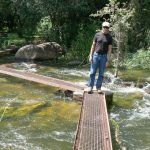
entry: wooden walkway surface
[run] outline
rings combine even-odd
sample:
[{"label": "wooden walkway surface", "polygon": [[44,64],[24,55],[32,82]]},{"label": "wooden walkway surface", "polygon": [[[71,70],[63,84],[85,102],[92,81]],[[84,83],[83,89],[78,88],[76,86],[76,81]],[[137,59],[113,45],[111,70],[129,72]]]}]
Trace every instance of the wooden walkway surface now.
[{"label": "wooden walkway surface", "polygon": [[112,150],[112,146],[110,130],[108,116],[106,105],[105,95],[103,94],[98,94],[97,92],[92,94],[84,93],[83,102],[81,110],[80,118],[77,130],[76,138],[75,141],[74,150]]},{"label": "wooden walkway surface", "polygon": [[5,66],[6,65],[0,65],[0,73],[16,77],[27,80],[48,85],[56,87],[67,90],[79,92],[83,93],[83,89],[85,88],[78,85],[74,84],[71,82],[60,80],[55,78],[49,77],[42,75],[37,74],[29,72],[25,72],[20,70],[13,69]]}]

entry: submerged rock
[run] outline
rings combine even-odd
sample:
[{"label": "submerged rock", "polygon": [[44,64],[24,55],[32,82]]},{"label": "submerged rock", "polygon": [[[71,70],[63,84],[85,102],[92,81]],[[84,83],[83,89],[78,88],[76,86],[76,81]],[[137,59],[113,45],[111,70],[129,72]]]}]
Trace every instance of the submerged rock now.
[{"label": "submerged rock", "polygon": [[56,95],[61,95],[67,97],[73,97],[73,92],[69,90],[60,89],[56,91],[55,94]]},{"label": "submerged rock", "polygon": [[149,94],[150,94],[150,84],[146,84],[148,85],[143,88],[146,93]]},{"label": "submerged rock", "polygon": [[112,105],[113,99],[113,92],[107,90],[107,92],[105,89],[104,93],[105,91],[106,101],[107,106],[108,110]]},{"label": "submerged rock", "polygon": [[129,109],[129,108],[133,108],[137,107],[135,102],[138,100],[144,99],[143,98],[143,93],[139,92],[131,93],[120,93],[118,92],[114,94],[113,104],[116,106]]}]

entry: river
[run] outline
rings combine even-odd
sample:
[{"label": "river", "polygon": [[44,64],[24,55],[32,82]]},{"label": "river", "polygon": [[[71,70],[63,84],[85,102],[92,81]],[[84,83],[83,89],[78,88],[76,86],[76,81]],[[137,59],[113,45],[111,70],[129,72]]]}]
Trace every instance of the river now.
[{"label": "river", "polygon": [[[81,103],[72,99],[71,97],[66,97],[65,95],[57,93],[58,88],[50,87],[44,85],[31,82],[4,75],[0,75],[0,149],[5,150],[67,150],[71,150],[73,146],[75,133],[80,113]],[[113,146],[114,150],[119,150],[120,147],[126,147],[127,150],[150,150],[150,144],[150,96],[144,92],[143,88],[139,88],[138,85],[142,82],[149,82],[149,78],[150,72],[141,70],[123,71],[120,72],[120,78],[114,78],[112,70],[107,70],[105,75],[111,79],[103,84],[103,89],[106,88],[113,91],[114,93],[113,105],[109,111],[109,117],[113,142]],[[76,67],[50,66],[49,62],[42,62],[37,65],[33,65],[26,63],[14,63],[13,67],[19,69],[57,78],[74,82],[76,84],[86,85],[89,71],[88,66],[75,68]],[[129,85],[121,84],[124,82],[129,82]],[[138,71],[138,76],[136,75]]]}]

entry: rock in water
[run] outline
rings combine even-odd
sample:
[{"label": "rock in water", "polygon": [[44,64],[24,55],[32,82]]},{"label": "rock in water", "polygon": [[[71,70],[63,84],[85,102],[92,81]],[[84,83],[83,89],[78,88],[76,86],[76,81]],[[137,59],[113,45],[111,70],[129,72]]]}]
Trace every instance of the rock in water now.
[{"label": "rock in water", "polygon": [[150,94],[150,84],[149,83],[143,88],[146,93],[149,94]]},{"label": "rock in water", "polygon": [[46,43],[45,43],[37,45],[32,45],[34,44],[24,46],[19,49],[15,55],[15,56],[17,59],[30,60],[43,60],[54,59],[58,58],[62,53],[63,55],[63,49],[58,43],[54,42],[48,42]]}]

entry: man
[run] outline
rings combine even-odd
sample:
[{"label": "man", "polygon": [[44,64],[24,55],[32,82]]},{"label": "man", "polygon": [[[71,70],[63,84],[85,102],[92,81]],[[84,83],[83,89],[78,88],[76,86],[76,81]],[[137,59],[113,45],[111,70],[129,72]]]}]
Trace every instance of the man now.
[{"label": "man", "polygon": [[102,27],[102,31],[99,32],[95,34],[91,48],[90,53],[89,60],[91,64],[90,73],[90,75],[88,83],[88,88],[84,89],[89,93],[91,93],[94,86],[96,72],[98,68],[99,70],[98,78],[96,84],[96,88],[98,92],[98,93],[102,93],[101,88],[103,80],[104,73],[105,69],[109,64],[110,58],[112,51],[112,37],[109,33],[109,29],[110,25],[109,22],[103,22]]}]

